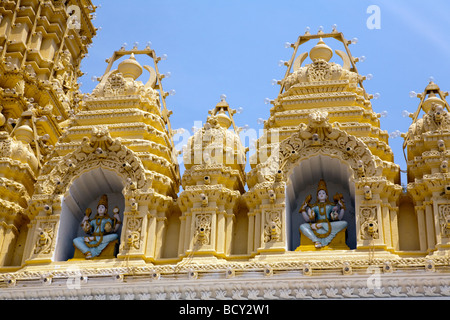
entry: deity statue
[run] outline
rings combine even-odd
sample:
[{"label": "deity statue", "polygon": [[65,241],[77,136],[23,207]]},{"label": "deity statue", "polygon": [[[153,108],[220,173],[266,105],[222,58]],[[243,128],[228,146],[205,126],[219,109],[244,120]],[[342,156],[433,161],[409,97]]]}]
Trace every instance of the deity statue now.
[{"label": "deity statue", "polygon": [[112,219],[108,216],[108,199],[106,194],[103,194],[100,199],[97,208],[97,213],[93,219],[89,219],[92,212],[90,208],[86,208],[86,214],[82,221],[81,225],[87,236],[74,238],[73,242],[74,246],[80,250],[84,254],[86,259],[90,259],[99,256],[108,245],[119,238],[117,232],[120,226],[121,222],[119,214],[119,208],[117,207],[113,208],[114,215]]},{"label": "deity statue", "polygon": [[328,245],[335,237],[338,233],[346,229],[347,225],[347,222],[342,220],[345,210],[345,204],[342,194],[336,194],[333,199],[335,203],[329,202],[327,187],[325,182],[322,178],[318,184],[316,204],[311,205],[310,203],[312,198],[311,195],[307,196],[299,211],[302,215],[306,223],[300,225],[299,231],[314,243],[315,248],[321,248]]}]

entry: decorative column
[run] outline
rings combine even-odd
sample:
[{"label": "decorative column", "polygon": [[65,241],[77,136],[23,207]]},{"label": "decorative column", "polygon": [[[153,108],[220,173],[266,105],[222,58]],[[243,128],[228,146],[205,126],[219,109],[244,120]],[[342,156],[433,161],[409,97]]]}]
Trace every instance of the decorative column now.
[{"label": "decorative column", "polygon": [[[154,194],[150,189],[150,192],[146,192],[130,191],[129,194],[125,195],[125,207],[124,218],[119,251],[118,258],[127,259],[144,258],[150,242],[154,241],[155,237],[155,232],[154,228],[151,228],[154,224],[148,209],[149,203]],[[154,249],[150,252],[154,254]]]},{"label": "decorative column", "polygon": [[428,200],[424,201],[423,203],[425,207],[425,213],[426,227],[427,237],[428,251],[431,251],[435,249],[436,243],[435,222],[434,216],[433,213],[433,202],[429,200],[429,197],[427,197]]},{"label": "decorative column", "polygon": [[355,192],[356,230],[357,234],[357,249],[386,249],[386,245],[384,237],[385,233],[383,221],[382,204],[379,193],[379,189],[377,189],[377,184],[372,184],[365,181],[359,181],[355,187],[356,191]]},{"label": "decorative column", "polygon": [[275,182],[264,182],[256,185],[245,194],[244,197],[248,207],[253,209],[248,213],[249,218],[248,233],[248,253],[251,254],[275,252],[285,252],[287,249],[287,244],[285,204],[285,182],[279,181]]}]

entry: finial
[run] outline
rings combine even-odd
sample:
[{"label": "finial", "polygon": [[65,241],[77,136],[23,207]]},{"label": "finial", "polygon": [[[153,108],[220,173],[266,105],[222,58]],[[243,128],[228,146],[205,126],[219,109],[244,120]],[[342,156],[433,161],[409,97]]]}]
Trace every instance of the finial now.
[{"label": "finial", "polygon": [[328,62],[331,58],[333,54],[332,49],[326,45],[322,38],[320,38],[316,46],[313,47],[310,51],[310,59],[314,61],[318,59],[322,59]]},{"label": "finial", "polygon": [[143,69],[136,59],[134,53],[131,53],[130,57],[127,59],[121,62],[118,67],[119,72],[125,77],[123,78],[131,78],[135,81],[142,73]]},{"label": "finial", "polygon": [[433,105],[437,105],[444,106],[444,101],[437,96],[436,95],[432,90],[428,95],[427,99],[422,103],[422,109],[423,109],[425,113],[430,113],[428,112],[432,109]]}]

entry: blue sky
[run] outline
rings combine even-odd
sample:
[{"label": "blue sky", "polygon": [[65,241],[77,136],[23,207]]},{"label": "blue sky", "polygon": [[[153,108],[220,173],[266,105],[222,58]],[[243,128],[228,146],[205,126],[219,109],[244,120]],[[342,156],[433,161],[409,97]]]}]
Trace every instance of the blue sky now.
[{"label": "blue sky", "polygon": [[[381,119],[381,128],[391,133],[397,131],[406,132],[412,120],[401,115],[403,110],[416,111],[419,99],[409,97],[410,91],[423,92],[431,76],[443,91],[450,91],[450,22],[448,18],[450,3],[446,0],[419,1],[415,0],[366,1],[362,0],[324,0],[306,1],[280,0],[276,1],[258,0],[166,0],[162,1],[136,0],[93,0],[94,5],[102,5],[97,11],[94,25],[101,28],[82,64],[82,71],[87,74],[79,80],[83,83],[81,92],[90,93],[96,84],[90,78],[103,75],[107,65],[104,61],[125,43],[130,49],[136,41],[142,49],[149,40],[159,56],[167,53],[168,59],[157,64],[162,73],[171,72],[171,77],[163,80],[165,92],[175,88],[176,94],[167,98],[168,108],[174,112],[170,119],[173,129],[182,128],[190,129],[196,121],[205,121],[208,113],[220,100],[220,94],[226,94],[228,103],[235,109],[241,107],[243,111],[234,117],[237,125],[260,129],[263,125],[256,122],[258,118],[268,119],[270,106],[264,103],[265,98],[275,99],[280,88],[271,84],[272,79],[282,79],[287,68],[278,66],[278,60],[289,60],[293,49],[283,47],[285,42],[295,42],[308,26],[314,34],[322,25],[325,32],[331,31],[333,24],[347,39],[358,38],[358,43],[349,47],[354,57],[366,56],[366,61],[356,64],[361,75],[373,74],[373,79],[364,83],[365,89],[370,93],[380,93],[379,98],[371,101],[374,111],[380,113],[387,110],[387,115]],[[394,138],[389,140],[395,155],[395,160],[404,171],[406,167],[402,151],[403,138]],[[366,23],[371,14],[366,11],[371,4],[380,7],[380,29],[369,29]],[[337,42],[329,40],[327,44],[334,49],[340,49]],[[309,51],[307,45],[298,51]],[[140,64],[149,64],[144,58]],[[146,73],[141,80],[146,82]]]}]

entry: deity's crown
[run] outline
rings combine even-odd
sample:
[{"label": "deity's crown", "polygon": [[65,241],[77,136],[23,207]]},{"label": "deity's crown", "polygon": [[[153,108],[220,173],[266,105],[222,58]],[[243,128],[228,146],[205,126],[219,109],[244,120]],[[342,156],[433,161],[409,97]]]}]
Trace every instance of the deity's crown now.
[{"label": "deity's crown", "polygon": [[101,205],[105,206],[106,210],[108,207],[108,199],[106,194],[103,194],[100,199],[97,207]]},{"label": "deity's crown", "polygon": [[324,190],[326,193],[328,197],[328,195],[327,186],[324,180],[322,179],[321,178],[318,184],[317,193],[321,190]]}]

